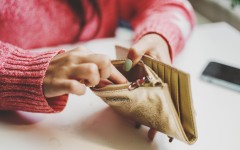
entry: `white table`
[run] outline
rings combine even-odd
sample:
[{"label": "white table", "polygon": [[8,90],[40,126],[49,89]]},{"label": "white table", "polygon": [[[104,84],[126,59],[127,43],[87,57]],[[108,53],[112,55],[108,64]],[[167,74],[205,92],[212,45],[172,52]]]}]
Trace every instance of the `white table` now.
[{"label": "white table", "polygon": [[[189,146],[176,140],[172,143],[168,143],[168,138],[159,132],[152,143],[148,142],[146,135],[149,128],[143,127],[138,130],[134,128],[132,124],[114,112],[88,89],[86,96],[80,96],[70,95],[69,101],[64,111],[58,114],[35,114],[23,112],[0,112],[0,149],[38,150],[47,148],[52,149],[64,149],[68,150],[77,149],[104,149],[143,150],[170,150],[174,149],[183,150],[227,150],[236,150],[240,149],[240,94],[236,92],[204,82],[200,80],[200,75],[209,60],[217,60],[240,68],[240,33],[236,30],[225,23],[219,23],[215,24],[207,24],[196,27],[185,49],[174,61],[174,66],[191,74],[192,87],[194,103],[197,115],[196,117],[198,129],[199,137],[198,141],[193,145]],[[102,39],[85,44],[91,49],[103,53],[107,52],[113,59],[115,56],[114,45],[119,42],[129,46],[128,42],[117,39]],[[69,45],[63,47],[70,49]],[[77,46],[72,44],[71,48]]]}]

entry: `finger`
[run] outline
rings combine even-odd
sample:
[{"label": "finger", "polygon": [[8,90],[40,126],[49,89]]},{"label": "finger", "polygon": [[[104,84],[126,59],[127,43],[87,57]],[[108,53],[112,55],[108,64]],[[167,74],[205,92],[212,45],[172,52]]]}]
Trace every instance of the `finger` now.
[{"label": "finger", "polygon": [[77,95],[81,95],[85,94],[86,90],[86,86],[75,80],[68,80],[67,82],[67,80],[64,82],[61,83],[65,85],[66,86],[63,86],[68,93],[76,94]]},{"label": "finger", "polygon": [[141,39],[135,44],[130,48],[127,58],[132,60],[133,62],[133,66],[136,65],[145,53],[151,50],[151,45],[148,44],[148,40],[145,39],[147,38],[143,38]]},{"label": "finger", "polygon": [[83,84],[84,83],[88,86],[94,86],[98,84],[99,84],[100,79],[99,70],[96,64],[92,63],[85,63],[83,64],[71,66],[69,74],[69,78],[74,79],[80,81],[84,80]]},{"label": "finger", "polygon": [[163,52],[164,49],[158,48],[156,50],[148,51],[146,54],[156,59],[157,60],[158,60],[165,63],[169,65],[171,65],[171,61],[168,49],[167,52]]},{"label": "finger", "polygon": [[157,132],[155,129],[151,128],[150,128],[148,132],[148,138],[150,141],[154,141],[153,140]]},{"label": "finger", "polygon": [[112,85],[114,83],[106,79],[101,79],[99,83],[96,87],[97,88],[102,88],[108,85]]},{"label": "finger", "polygon": [[71,93],[74,94],[79,95],[83,95],[85,93],[86,89],[85,85],[75,80],[69,80],[65,79],[63,80],[59,80],[52,84],[56,84],[54,86],[56,90],[52,93],[51,97],[59,96],[62,95]]},{"label": "finger", "polygon": [[111,71],[112,68],[110,67],[111,65],[111,61],[106,55],[100,54],[91,54],[86,57],[82,59],[81,63],[95,63],[98,67],[100,73],[100,77],[104,79],[105,79],[109,78]]},{"label": "finger", "polygon": [[82,61],[87,62],[91,62],[97,64],[100,69],[100,77],[103,78],[108,78],[108,77],[116,84],[126,83],[128,82],[126,78],[112,65],[110,60],[106,55],[98,54],[93,54],[91,55]]},{"label": "finger", "polygon": [[118,84],[123,84],[128,82],[128,80],[115,68],[112,64],[111,66],[111,73],[109,78],[113,83]]},{"label": "finger", "polygon": [[87,48],[83,46],[80,46],[76,48],[71,50],[64,53],[59,54],[55,56],[52,60],[56,60],[54,62],[57,64],[63,64],[67,61],[71,62],[72,63],[78,63],[81,59],[82,57],[90,54],[91,52]]},{"label": "finger", "polygon": [[160,61],[161,61],[161,56],[159,52],[157,52],[161,50],[157,50],[155,51],[149,51],[145,53],[146,55],[151,56],[151,57]]}]

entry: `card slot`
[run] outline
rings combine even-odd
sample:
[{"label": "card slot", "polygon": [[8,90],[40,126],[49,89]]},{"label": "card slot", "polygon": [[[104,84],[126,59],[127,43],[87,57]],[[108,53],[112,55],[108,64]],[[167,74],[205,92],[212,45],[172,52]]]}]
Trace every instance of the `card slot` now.
[{"label": "card slot", "polygon": [[171,96],[177,112],[180,118],[180,115],[181,117],[179,102],[179,87],[178,80],[179,80],[178,76],[178,72],[173,69],[170,71],[172,72],[171,75],[171,89],[170,93],[171,91]]},{"label": "card slot", "polygon": [[163,80],[164,83],[165,81],[165,79],[164,74],[165,70],[163,65],[159,63],[157,63],[158,76]]},{"label": "card slot", "polygon": [[159,77],[158,72],[157,63],[152,63],[152,69]]},{"label": "card slot", "polygon": [[143,62],[148,66],[151,68],[153,68],[153,61],[151,61],[148,59],[144,57],[143,58]]},{"label": "card slot", "polygon": [[169,91],[171,91],[171,68],[165,67],[164,68],[164,79],[165,83],[169,84],[168,85]]}]

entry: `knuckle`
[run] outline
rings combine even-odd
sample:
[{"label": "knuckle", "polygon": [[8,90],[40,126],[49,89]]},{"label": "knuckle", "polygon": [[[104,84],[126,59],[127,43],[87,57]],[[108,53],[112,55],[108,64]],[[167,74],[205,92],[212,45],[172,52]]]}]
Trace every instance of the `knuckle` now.
[{"label": "knuckle", "polygon": [[92,86],[93,86],[97,85],[100,81],[100,77],[97,75],[91,75],[90,77],[89,75],[89,80]]},{"label": "knuckle", "polygon": [[106,79],[110,77],[111,71],[110,69],[105,69],[107,70],[101,71],[101,78],[102,78]]},{"label": "knuckle", "polygon": [[74,82],[70,82],[68,86],[68,90],[71,92],[74,92],[76,88],[75,87],[75,83]]},{"label": "knuckle", "polygon": [[76,52],[80,52],[86,49],[84,46],[81,45],[77,47],[78,48],[72,49]]},{"label": "knuckle", "polygon": [[76,92],[76,94],[80,96],[80,95],[84,95],[86,92],[86,87],[84,86],[82,86],[80,90],[79,88]]},{"label": "knuckle", "polygon": [[66,58],[66,62],[70,63],[74,61],[72,60],[75,60],[76,56],[75,57],[74,53],[69,53]]},{"label": "knuckle", "polygon": [[61,67],[59,71],[59,72],[64,73],[70,72],[69,71],[69,67],[64,65],[64,66]]},{"label": "knuckle", "polygon": [[107,66],[111,64],[111,61],[109,57],[105,55],[103,55],[102,58],[102,63]]},{"label": "knuckle", "polygon": [[79,54],[85,52],[86,53],[90,53],[90,51],[84,46],[80,45],[80,46],[74,49],[73,48],[73,52],[76,54]]},{"label": "knuckle", "polygon": [[97,73],[98,72],[98,68],[96,64],[90,64],[88,67],[88,71],[89,75],[93,75]]},{"label": "knuckle", "polygon": [[137,47],[135,46],[133,47],[132,47],[130,51],[131,51],[131,53],[135,56],[137,56],[141,55],[141,54]]}]

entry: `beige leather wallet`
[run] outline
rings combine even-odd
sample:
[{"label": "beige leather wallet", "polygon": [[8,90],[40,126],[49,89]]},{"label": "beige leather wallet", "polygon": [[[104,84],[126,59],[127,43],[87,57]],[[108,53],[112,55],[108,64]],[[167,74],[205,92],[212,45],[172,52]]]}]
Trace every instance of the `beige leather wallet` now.
[{"label": "beige leather wallet", "polygon": [[92,88],[95,94],[99,96],[104,101],[115,110],[121,114],[130,118],[137,122],[153,128],[167,135],[172,138],[175,138],[188,144],[193,144],[197,138],[197,134],[192,101],[189,75],[179,70],[154,59],[148,56],[143,56],[142,60],[128,72],[123,71],[122,67],[125,61],[123,60],[116,60],[112,61],[113,65],[128,79],[129,83],[115,85],[111,85],[101,88]]}]

